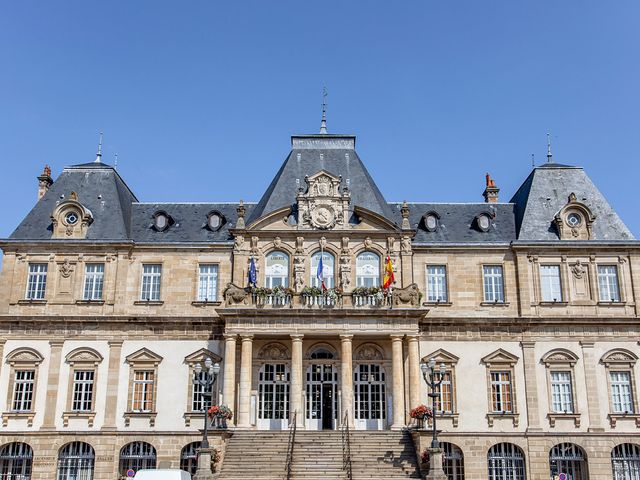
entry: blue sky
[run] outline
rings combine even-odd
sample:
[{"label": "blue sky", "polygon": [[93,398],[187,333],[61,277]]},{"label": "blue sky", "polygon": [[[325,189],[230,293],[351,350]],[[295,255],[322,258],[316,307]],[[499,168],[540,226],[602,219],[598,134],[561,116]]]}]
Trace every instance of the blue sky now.
[{"label": "blue sky", "polygon": [[551,132],[557,162],[583,166],[636,236],[640,238],[640,217],[635,210],[640,140],[638,129],[640,66],[638,59],[640,4],[637,0],[516,2],[512,0],[472,1],[231,1],[12,1],[0,0],[0,204],[0,237],[8,236],[36,201],[37,176],[47,162],[57,177],[63,166],[93,160],[99,131],[105,132],[104,160],[110,164],[118,152],[119,171],[141,201],[257,201],[287,154],[290,134],[316,132],[319,126],[322,85],[327,85],[329,132],[356,134],[358,151],[388,201],[480,201],[485,172],[492,173],[506,202],[530,172],[532,152],[537,162],[545,161],[547,131]]}]

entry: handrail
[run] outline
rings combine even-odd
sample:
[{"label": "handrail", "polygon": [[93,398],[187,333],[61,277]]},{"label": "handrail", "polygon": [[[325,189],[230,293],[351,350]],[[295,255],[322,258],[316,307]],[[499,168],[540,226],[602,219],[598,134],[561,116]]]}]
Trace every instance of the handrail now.
[{"label": "handrail", "polygon": [[296,428],[297,420],[296,422],[297,414],[297,410],[293,414],[292,421],[290,422],[287,448],[287,452],[285,468],[285,480],[291,480],[292,474],[292,465],[294,445],[295,441]]},{"label": "handrail", "polygon": [[343,458],[343,463],[342,470],[346,472],[346,476],[347,480],[353,480],[352,472],[351,445],[349,423],[349,417],[348,412],[345,412],[341,430]]}]

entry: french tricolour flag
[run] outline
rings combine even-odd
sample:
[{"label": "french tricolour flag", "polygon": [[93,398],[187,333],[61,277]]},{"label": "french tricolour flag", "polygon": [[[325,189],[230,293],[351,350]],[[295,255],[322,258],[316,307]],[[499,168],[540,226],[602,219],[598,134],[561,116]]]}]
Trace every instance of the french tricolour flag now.
[{"label": "french tricolour flag", "polygon": [[321,285],[322,290],[326,290],[328,288],[326,288],[324,276],[323,271],[323,263],[322,254],[320,257],[317,270],[317,275],[316,275],[318,280]]}]

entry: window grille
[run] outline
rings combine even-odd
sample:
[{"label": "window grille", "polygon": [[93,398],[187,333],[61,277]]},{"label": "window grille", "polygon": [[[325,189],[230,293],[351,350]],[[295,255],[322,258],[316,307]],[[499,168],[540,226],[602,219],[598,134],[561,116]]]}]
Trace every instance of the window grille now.
[{"label": "window grille", "polygon": [[549,455],[550,467],[550,478],[554,478],[554,476],[564,472],[569,480],[587,480],[587,466],[584,451],[577,445],[570,443],[561,443],[552,448]]},{"label": "window grille", "polygon": [[626,371],[612,371],[610,374],[610,382],[612,401],[612,405],[613,413],[634,413],[634,407],[631,386],[630,372]]},{"label": "window grille", "polygon": [[611,452],[611,456],[613,480],[640,480],[640,445],[626,443],[615,446]]},{"label": "window grille", "polygon": [[160,301],[161,272],[163,267],[159,264],[145,264],[143,267],[141,294],[141,301]]},{"label": "window grille", "polygon": [[559,302],[563,300],[561,286],[560,267],[557,265],[540,265],[540,280],[542,301],[547,302]]},{"label": "window grille", "polygon": [[89,444],[82,442],[73,442],[67,444],[61,449],[58,457],[57,476],[57,480],[93,480],[95,459],[95,453],[93,448]]},{"label": "window grille", "polygon": [[491,387],[492,409],[492,413],[512,413],[513,409],[512,400],[512,394],[511,373],[502,371],[503,372],[491,372]]},{"label": "window grille", "polygon": [[443,265],[429,265],[427,268],[427,302],[448,302],[446,274],[446,267]]},{"label": "window grille", "polygon": [[26,298],[30,300],[43,300],[45,297],[46,284],[48,265],[45,263],[35,263],[33,264],[29,264],[29,270],[27,286]]},{"label": "window grille", "polygon": [[363,252],[356,257],[356,287],[376,287],[380,286],[380,257],[376,254],[372,252]]},{"label": "window grille", "polygon": [[[334,265],[335,263],[333,255],[327,252],[323,252],[322,255],[323,271],[323,275],[325,286],[328,289],[333,288],[335,284],[334,273]],[[321,287],[321,283],[318,278],[317,273],[321,252],[316,252],[311,258],[310,281],[310,286],[315,287]]]},{"label": "window grille", "polygon": [[119,471],[121,475],[125,476],[128,470],[132,470],[136,472],[141,469],[156,469],[156,449],[150,444],[146,442],[138,441],[127,444],[120,450],[119,465]]},{"label": "window grille", "polygon": [[30,480],[31,476],[33,457],[33,449],[27,444],[19,442],[15,442],[4,445],[0,451],[0,480]]},{"label": "window grille", "polygon": [[180,469],[189,472],[193,477],[197,470],[197,460],[198,456],[197,452],[200,447],[201,449],[201,442],[193,442],[188,444],[182,449],[180,459]]},{"label": "window grille", "polygon": [[154,388],[154,382],[155,372],[147,370],[138,370],[134,372],[134,379],[132,405],[132,411],[137,412],[153,412]]},{"label": "window grille", "polygon": [[85,279],[83,300],[102,300],[103,296],[104,272],[104,264],[86,264],[85,269]]},{"label": "window grille", "polygon": [[572,383],[571,372],[565,371],[552,371],[550,374],[552,397],[552,411],[558,413],[573,413],[573,404]]},{"label": "window grille", "polygon": [[218,279],[218,265],[212,264],[204,264],[199,266],[198,298],[198,301],[217,301]]},{"label": "window grille", "polygon": [[500,443],[491,447],[488,452],[488,476],[489,480],[525,480],[525,464],[524,455],[521,449],[516,445],[509,443]]},{"label": "window grille", "polygon": [[483,266],[484,302],[504,302],[503,270],[502,266],[496,265],[491,266]]},{"label": "window grille", "polygon": [[92,370],[76,370],[74,373],[73,398],[72,409],[73,411],[90,412],[93,408],[93,400],[94,378],[95,372]]},{"label": "window grille", "polygon": [[287,254],[278,250],[267,255],[265,262],[265,287],[272,288],[279,286],[284,287],[288,287],[289,281],[289,258]]},{"label": "window grille", "polygon": [[617,266],[613,265],[599,265],[597,268],[598,275],[599,297],[600,301],[605,302],[620,302],[620,297]]},{"label": "window grille", "polygon": [[33,401],[35,381],[35,370],[15,370],[14,386],[12,410],[18,412],[28,412],[33,410]]}]

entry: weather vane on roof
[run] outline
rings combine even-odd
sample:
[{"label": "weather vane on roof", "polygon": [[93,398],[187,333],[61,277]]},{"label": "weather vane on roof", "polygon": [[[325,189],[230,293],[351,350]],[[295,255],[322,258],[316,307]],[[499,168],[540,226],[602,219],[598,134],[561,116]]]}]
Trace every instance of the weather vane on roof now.
[{"label": "weather vane on roof", "polygon": [[103,134],[104,133],[100,132],[99,137],[99,143],[95,161],[95,163],[101,163],[102,151],[102,146]]},{"label": "weather vane on roof", "polygon": [[547,162],[549,163],[553,163],[551,146],[550,133],[547,133]]},{"label": "weather vane on roof", "polygon": [[322,118],[320,130],[320,134],[327,134],[326,119],[326,109],[327,105],[326,98],[328,95],[326,87],[327,86],[323,87],[323,92],[322,113]]}]

